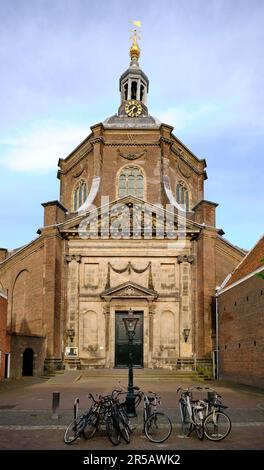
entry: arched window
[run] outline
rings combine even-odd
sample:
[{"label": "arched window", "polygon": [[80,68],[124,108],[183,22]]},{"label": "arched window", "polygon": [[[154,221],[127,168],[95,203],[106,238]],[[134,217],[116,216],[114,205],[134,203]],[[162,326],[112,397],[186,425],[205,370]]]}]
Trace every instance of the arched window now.
[{"label": "arched window", "polygon": [[127,167],[123,168],[119,176],[118,187],[118,196],[123,197],[130,194],[136,196],[140,198],[144,198],[144,181],[143,174],[140,168],[132,166]]},{"label": "arched window", "polygon": [[75,188],[73,196],[73,207],[74,211],[77,211],[85,201],[87,197],[87,186],[85,182],[84,181],[80,181],[77,187]]},{"label": "arched window", "polygon": [[127,100],[128,98],[128,84],[127,82],[124,86],[124,96],[125,94],[124,99]]},{"label": "arched window", "polygon": [[187,188],[184,182],[182,181],[178,183],[176,187],[176,201],[181,205],[183,205],[184,203],[187,213],[189,210],[189,193]]},{"label": "arched window", "polygon": [[140,90],[140,100],[143,101],[144,101],[145,93],[144,85],[141,85]]},{"label": "arched window", "polygon": [[137,83],[136,81],[132,81],[131,86],[131,99],[134,100],[132,99],[136,100],[137,98]]}]

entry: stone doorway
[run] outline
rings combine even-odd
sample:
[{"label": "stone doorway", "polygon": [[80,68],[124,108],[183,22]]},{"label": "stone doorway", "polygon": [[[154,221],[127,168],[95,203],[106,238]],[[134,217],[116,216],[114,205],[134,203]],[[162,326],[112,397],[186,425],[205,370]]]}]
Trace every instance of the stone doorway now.
[{"label": "stone doorway", "polygon": [[34,353],[32,349],[30,348],[26,348],[23,354],[22,377],[23,376],[33,376],[33,361]]},{"label": "stone doorway", "polygon": [[[123,368],[127,367],[128,363],[128,340],[123,319],[128,315],[128,311],[124,311],[120,312],[115,312],[115,368]],[[143,367],[143,312],[136,311],[134,314],[138,319],[138,322],[136,328],[135,335],[133,339],[133,345],[132,349],[133,359],[133,366],[139,368]]]}]

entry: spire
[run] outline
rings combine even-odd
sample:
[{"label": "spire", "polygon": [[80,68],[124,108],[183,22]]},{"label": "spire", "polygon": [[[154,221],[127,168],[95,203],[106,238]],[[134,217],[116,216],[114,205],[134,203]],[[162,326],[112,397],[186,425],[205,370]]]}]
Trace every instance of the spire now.
[{"label": "spire", "polygon": [[[131,61],[128,69],[121,75],[119,83],[121,103],[117,114],[131,117],[144,116],[148,116],[147,101],[147,97],[149,82],[148,78],[141,69],[138,62],[140,55],[140,48],[137,41],[140,39],[138,32],[138,28],[142,26],[140,21],[133,21],[134,29],[132,30],[133,34],[131,38],[132,40],[132,44],[129,51]],[[129,107],[131,107],[131,114],[129,114]]]},{"label": "spire", "polygon": [[[134,29],[133,34],[134,35],[130,38],[134,40],[133,41],[132,45],[130,48],[130,53],[131,61],[130,65],[133,66],[138,66],[138,60],[140,56],[140,50],[139,46],[137,42],[137,39],[141,39],[140,38],[136,29]],[[134,23],[136,23],[135,21]]]}]

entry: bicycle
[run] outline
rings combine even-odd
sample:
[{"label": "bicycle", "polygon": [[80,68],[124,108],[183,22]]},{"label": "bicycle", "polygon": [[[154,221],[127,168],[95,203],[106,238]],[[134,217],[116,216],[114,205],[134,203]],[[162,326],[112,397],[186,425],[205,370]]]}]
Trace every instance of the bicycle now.
[{"label": "bicycle", "polygon": [[205,388],[208,390],[207,399],[204,399],[206,406],[206,413],[204,419],[204,431],[205,435],[209,440],[216,441],[220,441],[226,438],[231,430],[231,421],[228,415],[223,411],[228,407],[223,405],[221,399],[222,398],[213,388],[207,387]]},{"label": "bicycle", "polygon": [[143,411],[144,425],[144,432],[147,438],[152,442],[157,443],[161,443],[168,439],[171,434],[172,430],[172,424],[170,419],[165,413],[157,411],[157,406],[161,404],[161,398],[155,392],[149,391],[148,394],[141,392],[143,396],[143,403],[144,407]]},{"label": "bicycle", "polygon": [[68,426],[65,431],[64,436],[64,441],[67,445],[77,440],[77,438],[83,437],[86,439],[92,438],[95,433],[98,426],[98,418],[102,404],[102,402],[94,400],[94,399],[90,393],[89,398],[93,398],[94,404],[90,408],[88,412],[76,417]]},{"label": "bicycle", "polygon": [[180,387],[177,389],[177,393],[181,390],[181,396],[179,400],[180,411],[182,424],[182,432],[187,438],[195,430],[197,436],[199,440],[203,440],[204,436],[204,411],[206,408],[206,403],[202,400],[192,400],[192,390],[202,390],[202,387],[190,387],[186,389]]}]

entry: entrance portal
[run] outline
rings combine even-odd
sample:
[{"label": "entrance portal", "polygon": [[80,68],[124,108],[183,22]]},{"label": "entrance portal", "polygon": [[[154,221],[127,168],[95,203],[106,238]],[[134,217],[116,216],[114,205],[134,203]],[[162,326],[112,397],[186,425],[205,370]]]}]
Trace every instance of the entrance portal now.
[{"label": "entrance portal", "polygon": [[26,348],[23,354],[23,360],[22,375],[25,376],[32,376],[33,374],[33,350],[30,348]]},{"label": "entrance portal", "polygon": [[[116,312],[115,323],[115,367],[123,368],[128,366],[128,339],[123,319],[128,316],[128,312],[127,311],[123,312]],[[135,335],[133,339],[132,351],[133,365],[135,367],[143,367],[143,312],[134,312],[134,316],[138,318],[138,322],[136,328]]]}]

